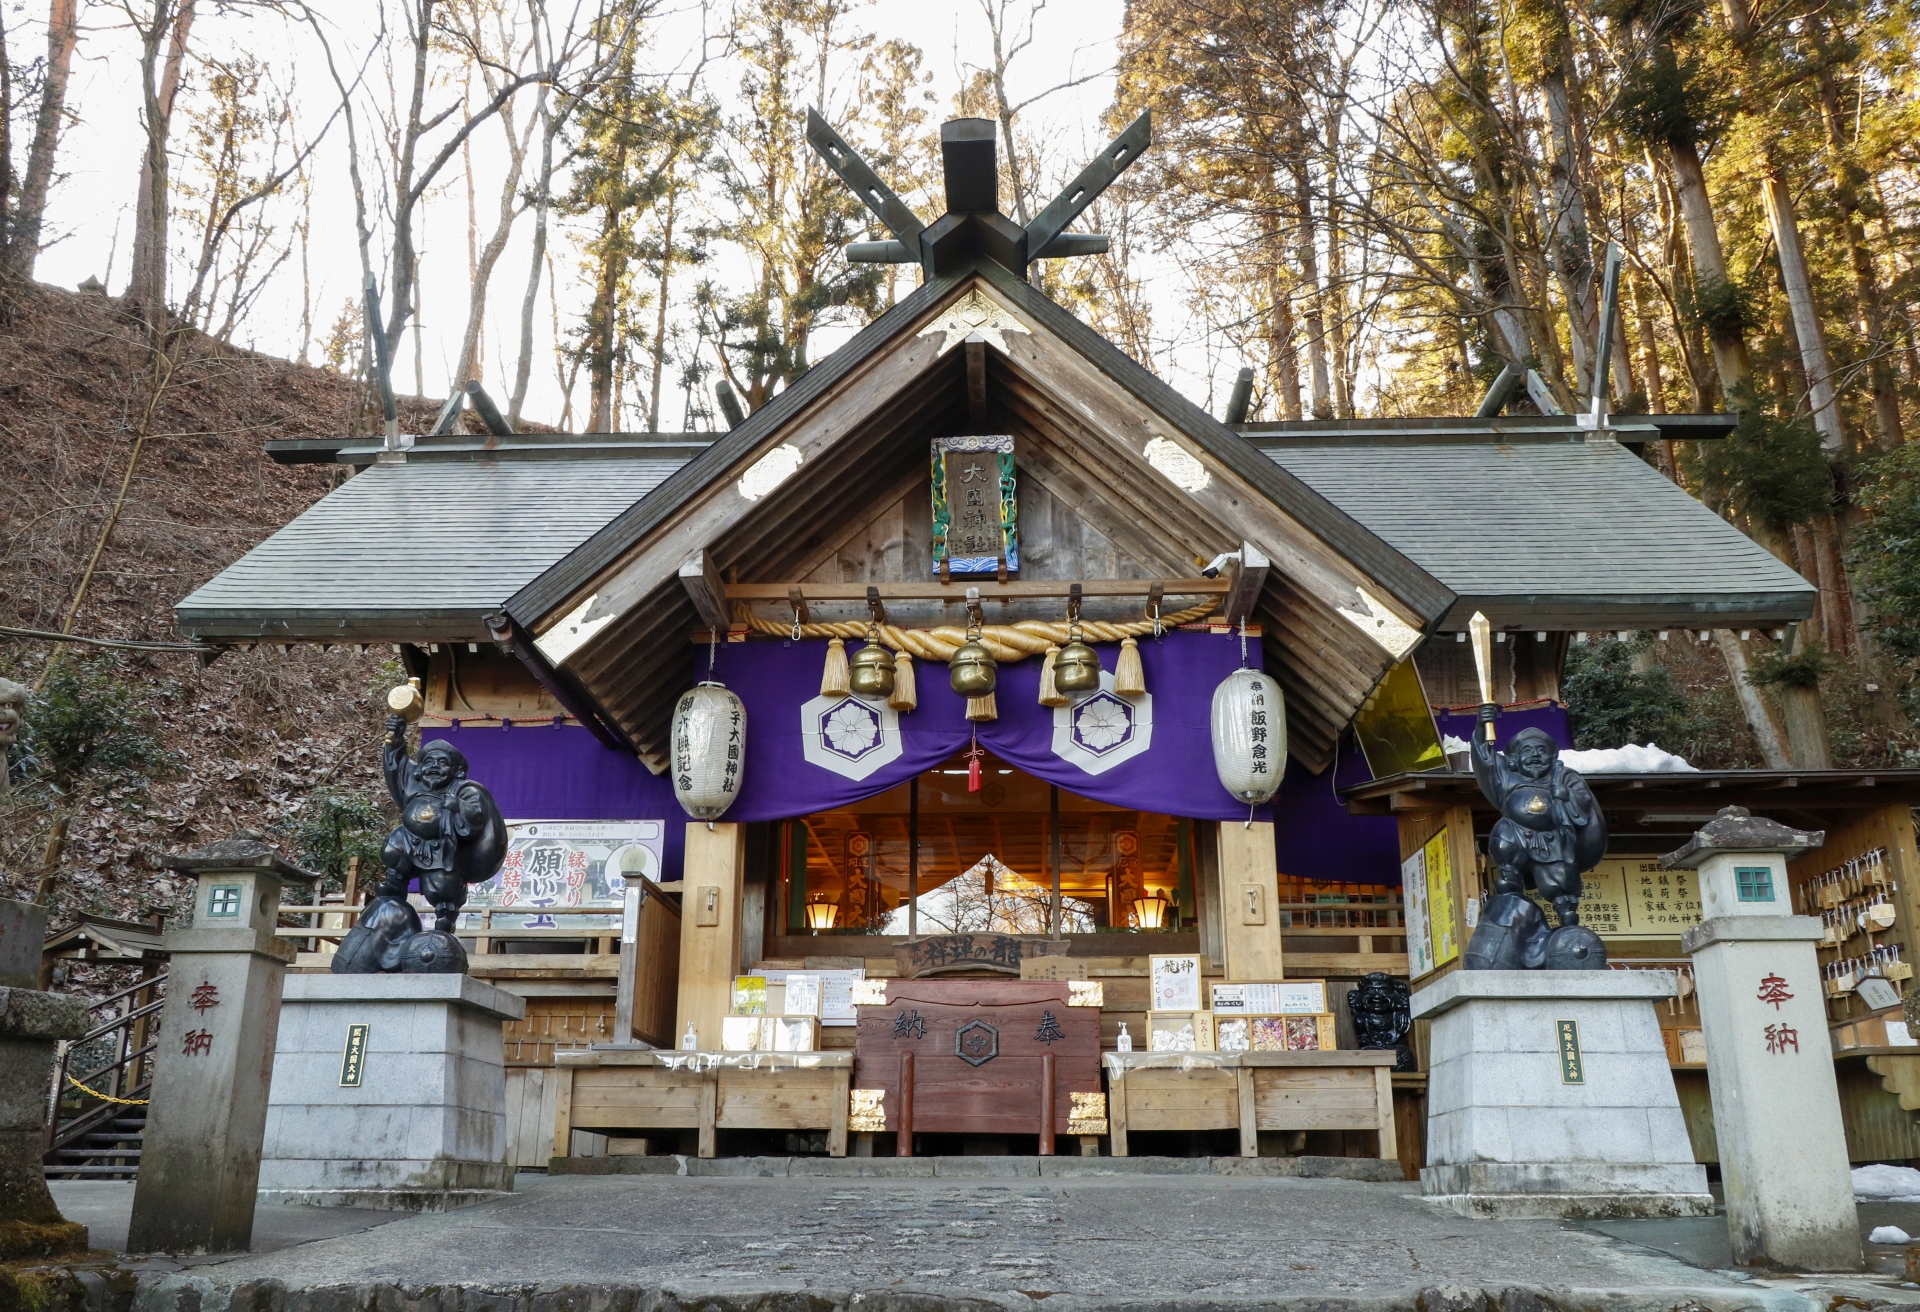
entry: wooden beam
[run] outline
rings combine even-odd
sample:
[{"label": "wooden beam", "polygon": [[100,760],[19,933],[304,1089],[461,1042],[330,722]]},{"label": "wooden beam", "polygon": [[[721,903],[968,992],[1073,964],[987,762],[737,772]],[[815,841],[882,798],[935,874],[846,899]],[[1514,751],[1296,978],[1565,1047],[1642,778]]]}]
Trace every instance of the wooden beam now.
[{"label": "wooden beam", "polygon": [[968,588],[977,588],[981,600],[1064,597],[1077,585],[1087,597],[1150,597],[1157,588],[1162,596],[1177,597],[1227,594],[1232,586],[1229,580],[1197,577],[1150,580],[1012,581],[1002,584],[986,580],[958,582],[947,587],[932,581],[923,583],[833,584],[741,583],[722,586],[726,601],[789,601],[794,591],[803,589],[806,600],[815,604],[836,601],[864,602],[873,588],[881,599],[890,601],[941,600],[964,605]]},{"label": "wooden beam", "polygon": [[1268,981],[1284,979],[1281,916],[1279,912],[1274,828],[1271,822],[1245,822],[1229,820],[1219,822],[1218,852],[1227,979],[1231,981]]},{"label": "wooden beam", "polygon": [[724,632],[731,624],[726,585],[710,552],[703,550],[681,565],[678,571],[679,579],[703,621],[710,627]]},{"label": "wooden beam", "polygon": [[966,364],[969,419],[972,426],[979,427],[984,420],[987,400],[986,379],[985,342],[970,342],[964,344]]},{"label": "wooden beam", "polygon": [[1234,570],[1223,613],[1230,622],[1236,624],[1250,619],[1258,604],[1271,562],[1251,542],[1243,541],[1241,547],[1241,560]]}]

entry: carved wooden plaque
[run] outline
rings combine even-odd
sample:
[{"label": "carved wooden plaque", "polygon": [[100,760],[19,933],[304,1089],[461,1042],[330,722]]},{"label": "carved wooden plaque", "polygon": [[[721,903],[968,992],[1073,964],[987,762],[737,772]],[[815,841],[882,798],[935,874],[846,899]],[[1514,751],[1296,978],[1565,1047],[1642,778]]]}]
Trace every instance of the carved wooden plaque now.
[{"label": "carved wooden plaque", "polygon": [[900,975],[905,978],[963,971],[990,970],[1018,977],[1022,972],[1022,962],[1033,957],[1065,954],[1068,946],[1064,941],[996,934],[951,934],[932,936],[896,946],[895,955]]},{"label": "carved wooden plaque", "polygon": [[853,1085],[864,1090],[885,1090],[881,1103],[888,1131],[898,1129],[900,1054],[914,1054],[914,1131],[922,1133],[1039,1134],[1042,1055],[1051,1051],[1055,1060],[1055,1132],[1067,1135],[1075,1095],[1100,1092],[1099,1008],[1070,1005],[1067,981],[888,980],[886,1005],[858,1007]]}]

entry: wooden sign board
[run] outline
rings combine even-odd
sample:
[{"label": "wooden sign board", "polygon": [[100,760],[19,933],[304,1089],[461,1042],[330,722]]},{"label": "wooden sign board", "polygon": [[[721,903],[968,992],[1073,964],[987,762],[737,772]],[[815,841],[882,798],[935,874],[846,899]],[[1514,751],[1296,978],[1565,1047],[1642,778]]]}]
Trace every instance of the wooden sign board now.
[{"label": "wooden sign board", "polygon": [[1039,1133],[1042,1055],[1051,1052],[1055,1060],[1054,1124],[1064,1134],[1073,1114],[1073,1095],[1101,1091],[1098,1008],[1070,1006],[1068,982],[974,979],[970,980],[889,980],[885,1006],[859,1006],[853,1085],[862,1090],[882,1090],[886,1130],[898,1129],[901,1053],[913,1053],[914,1083],[913,1129],[920,1133],[1033,1134]]},{"label": "wooden sign board", "polygon": [[995,934],[951,934],[928,937],[897,946],[894,951],[900,977],[907,978],[971,971],[990,971],[1020,977],[1026,961],[1037,957],[1067,954],[1066,941]]}]

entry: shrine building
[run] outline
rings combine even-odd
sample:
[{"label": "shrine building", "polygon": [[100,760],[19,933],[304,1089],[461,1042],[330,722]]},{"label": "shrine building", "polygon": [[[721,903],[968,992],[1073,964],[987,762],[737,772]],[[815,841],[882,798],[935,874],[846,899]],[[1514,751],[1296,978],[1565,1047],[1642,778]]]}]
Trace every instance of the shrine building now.
[{"label": "shrine building", "polygon": [[[1485,616],[1500,739],[1535,725],[1571,748],[1561,681],[1570,646],[1592,635],[1651,630],[1703,643],[1716,628],[1781,633],[1813,612],[1814,587],[1655,469],[1649,446],[1724,438],[1733,419],[1718,415],[1519,416],[1258,423],[1207,413],[1041,291],[1033,262],[1103,248],[1064,227],[1145,146],[1144,119],[1026,229],[999,213],[992,134],[970,119],[946,126],[946,215],[923,224],[817,119],[812,137],[894,236],[851,254],[920,265],[921,285],[765,404],[717,433],[457,434],[268,443],[277,461],[344,465],[350,478],[176,605],[183,634],[222,647],[352,644],[393,651],[426,694],[422,733],[454,743],[515,828],[507,870],[473,892],[460,927],[474,974],[528,998],[506,1037],[518,1164],[630,1152],[897,1151],[904,1099],[933,1150],[961,1151],[936,1082],[903,1091],[896,1071],[852,1067],[875,980],[914,1000],[930,980],[968,981],[988,1003],[1016,981],[1058,981],[1093,1012],[1043,1011],[1080,1059],[1159,1050],[1222,1054],[1233,1018],[1315,1017],[1251,1030],[1320,1053],[1338,1096],[1303,1122],[1245,1118],[1232,1069],[1189,1100],[1126,1102],[1110,1060],[1102,1108],[1081,1075],[1052,1130],[1089,1151],[1322,1153],[1421,1161],[1423,1031],[1406,1034],[1407,1061],[1361,1052],[1348,995],[1374,972],[1420,987],[1456,968],[1488,883],[1483,840],[1494,817],[1446,740],[1470,738],[1480,690],[1469,623]],[[1829,837],[1794,868],[1796,906],[1887,905],[1887,924],[1822,950],[1852,983],[1829,1006],[1857,1160],[1920,1160],[1920,1129],[1898,1095],[1920,1092],[1920,1050],[1862,981],[1911,977],[1920,771],[1590,772],[1614,839],[1582,907],[1617,968],[1688,969],[1678,936],[1701,917],[1690,874],[1655,862],[1730,801]],[[761,1112],[725,1075],[706,1112],[653,1098],[654,1049],[677,1050],[691,1028],[697,1051],[807,1054],[813,1119]],[[1700,1159],[1714,1160],[1699,1024],[1684,998],[1661,1018]],[[353,890],[282,928],[304,942],[299,968],[323,970],[358,901]],[[997,1109],[972,1131],[973,1150],[1034,1151],[1030,1111]],[[1221,744],[1215,704],[1265,688],[1264,737]],[[963,696],[954,659],[976,637],[994,684]],[[742,1022],[755,1014],[815,1020],[773,1043]],[[964,1027],[946,1057],[981,1057]],[[1097,672],[1064,658],[1091,646]]]}]

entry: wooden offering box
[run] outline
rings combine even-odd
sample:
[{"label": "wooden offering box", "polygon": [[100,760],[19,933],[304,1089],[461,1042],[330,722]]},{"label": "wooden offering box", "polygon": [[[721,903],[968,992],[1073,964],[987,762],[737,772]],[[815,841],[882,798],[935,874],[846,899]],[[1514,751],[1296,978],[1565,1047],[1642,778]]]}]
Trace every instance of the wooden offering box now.
[{"label": "wooden offering box", "polygon": [[1129,1131],[1239,1129],[1242,1156],[1257,1156],[1259,1130],[1376,1130],[1381,1159],[1397,1158],[1391,1079],[1393,1051],[1306,1051],[1283,1052],[1107,1053],[1104,1058],[1109,1076],[1108,1110],[1113,1155],[1127,1156]]},{"label": "wooden offering box", "polygon": [[659,1130],[697,1129],[699,1157],[714,1157],[718,1129],[827,1130],[829,1154],[837,1157],[846,1155],[850,1055],[846,1053],[699,1053],[617,1048],[560,1053],[555,1070],[560,1082],[554,1133],[554,1156],[569,1156],[572,1129],[636,1135]]},{"label": "wooden offering box", "polygon": [[[911,1155],[912,1132],[1041,1136],[1040,1153],[1051,1153],[1054,1133],[1068,1133],[1074,1093],[1097,1094],[1101,1091],[1098,1006],[1070,1006],[1067,981],[887,980],[885,1005],[859,1005],[853,1085],[859,1090],[880,1091],[885,1129],[899,1134],[901,1155]],[[1052,1090],[1050,1116],[1042,1092],[1050,1076]]]}]

